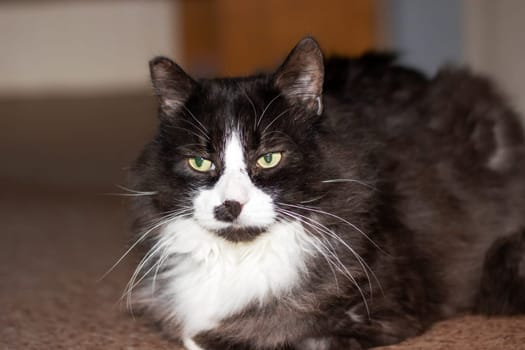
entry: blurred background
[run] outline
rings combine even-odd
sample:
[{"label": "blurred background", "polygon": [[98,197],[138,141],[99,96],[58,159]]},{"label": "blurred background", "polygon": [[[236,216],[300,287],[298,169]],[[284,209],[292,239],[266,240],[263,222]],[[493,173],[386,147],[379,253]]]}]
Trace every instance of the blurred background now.
[{"label": "blurred background", "polygon": [[493,76],[518,110],[525,110],[525,41],[521,38],[525,32],[525,2],[518,0],[322,0],[37,0],[2,0],[0,5],[0,179],[3,185],[60,187],[67,189],[82,188],[104,191],[124,182],[127,167],[155,130],[156,110],[148,79],[148,60],[159,54],[170,56],[195,76],[236,75],[275,67],[300,38],[307,34],[315,36],[327,54],[355,55],[370,49],[387,49],[399,51],[402,62],[417,66],[431,76],[443,64],[469,65],[473,70]]},{"label": "blurred background", "polygon": [[[371,49],[396,50],[403,62],[417,67],[430,76],[443,64],[469,65],[475,71],[493,76],[518,110],[525,111],[525,40],[525,0],[136,0],[0,0],[0,223],[0,349],[166,349],[174,346],[120,310],[119,298],[140,256],[132,244],[136,238],[130,232],[129,197],[107,196],[107,192],[125,192],[114,185],[125,184],[128,166],[156,130],[156,108],[149,80],[148,61],[157,55],[171,56],[193,76],[234,75],[275,68],[302,36],[315,35],[326,54],[356,55]],[[500,333],[488,336],[492,339],[501,339]],[[105,274],[117,260],[117,268]]]},{"label": "blurred background", "polygon": [[[467,65],[476,71],[493,77],[518,110],[525,111],[525,0],[134,0],[0,0],[0,223],[0,349],[172,349],[173,345],[146,326],[128,316],[119,300],[140,256],[130,229],[129,197],[107,196],[108,192],[125,192],[115,186],[125,184],[128,167],[154,132],[156,125],[156,104],[149,81],[148,60],[157,55],[170,56],[193,76],[238,75],[276,67],[296,43],[305,35],[315,35],[326,54],[357,55],[367,50],[396,50],[402,62],[415,66],[431,76],[444,64]],[[487,333],[490,339],[502,339],[501,326],[498,333]]]}]

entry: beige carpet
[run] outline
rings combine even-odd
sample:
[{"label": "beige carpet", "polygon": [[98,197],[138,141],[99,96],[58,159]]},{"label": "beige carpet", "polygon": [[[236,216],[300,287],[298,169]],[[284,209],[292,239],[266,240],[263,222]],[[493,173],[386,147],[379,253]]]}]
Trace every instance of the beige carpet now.
[{"label": "beige carpet", "polygon": [[[0,220],[1,224],[0,257],[0,350],[24,349],[116,349],[137,350],[176,349],[175,345],[160,336],[155,329],[148,327],[143,320],[132,318],[118,300],[132,270],[134,261],[133,256],[127,259],[104,280],[97,281],[124,251],[130,237],[128,232],[129,222],[127,217],[125,200],[89,193],[8,186],[0,191]],[[439,323],[422,336],[388,348],[395,349],[525,349],[525,317],[490,319],[470,316]]]}]

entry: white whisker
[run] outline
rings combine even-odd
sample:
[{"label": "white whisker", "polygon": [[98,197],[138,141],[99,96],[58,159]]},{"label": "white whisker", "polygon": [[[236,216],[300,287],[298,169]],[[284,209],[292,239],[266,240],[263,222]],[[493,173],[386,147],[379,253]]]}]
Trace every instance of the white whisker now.
[{"label": "white whisker", "polygon": [[[284,213],[285,212],[292,213],[299,220],[313,229],[320,234],[327,234],[333,238],[337,239],[353,254],[356,259],[360,264],[362,269],[366,276],[368,281],[370,290],[370,295],[372,292],[372,288],[370,279],[367,271],[365,265],[363,265],[362,260],[358,254],[339,237],[325,226],[316,221],[311,218],[302,215],[297,213],[290,212],[281,208],[280,211]],[[341,261],[335,252],[332,252],[332,256],[336,259],[338,263],[335,267],[354,284],[362,298],[368,315],[370,316],[370,310],[363,291],[359,284],[353,275]],[[330,242],[331,247],[333,247]]]},{"label": "white whisker", "polygon": [[256,123],[256,128],[255,126],[256,130],[262,120],[265,114],[268,109],[272,104],[272,103],[280,97],[283,95],[281,94],[279,94],[273,98],[266,106],[258,119]]},{"label": "white whisker", "polygon": [[374,190],[377,190],[377,188],[365,182],[359,180],[353,179],[348,179],[341,178],[337,179],[332,179],[320,181],[323,183],[343,183],[347,182],[356,183],[365,186]]},{"label": "white whisker", "polygon": [[[312,221],[316,224],[322,226],[323,229],[327,231],[325,232],[330,235],[334,238],[338,240],[348,249],[353,253],[356,258],[363,268],[364,271],[367,275],[370,286],[371,288],[371,282],[368,275],[367,269],[371,272],[381,291],[383,293],[383,289],[379,280],[373,271],[367,263],[356,253],[354,249],[350,247],[347,243],[332,230],[311,218],[297,213],[294,214],[299,215],[311,221]],[[346,223],[350,223],[349,222],[335,215],[321,210],[317,211],[311,208],[302,206],[298,206],[290,205],[290,206],[301,209],[314,212],[333,216],[338,218],[342,220]],[[377,249],[386,254],[385,252],[372,241],[371,241]],[[286,205],[284,202],[280,204]],[[369,237],[365,235],[365,237]]]},{"label": "white whisker", "polygon": [[165,254],[161,255],[159,259],[157,260],[156,265],[157,266],[152,280],[151,292],[154,293],[156,289],[156,280],[161,267],[164,263],[170,256],[170,255],[167,251]]},{"label": "white whisker", "polygon": [[157,191],[142,191],[131,189],[122,185],[114,185],[118,188],[131,194],[142,195],[146,196],[149,195],[154,195],[158,193]]},{"label": "white whisker", "polygon": [[[126,297],[126,303],[127,307],[131,310],[132,300],[132,294],[134,289],[155,269],[160,260],[160,257],[155,263],[151,264],[150,268],[142,274],[139,279],[139,274],[148,263],[150,259],[158,255],[158,252],[165,248],[165,243],[160,239],[155,245],[151,247],[147,254],[141,260],[127,284],[127,285],[121,299]],[[161,257],[164,254],[160,254]]]},{"label": "white whisker", "polygon": [[152,196],[157,194],[157,192],[145,193],[123,193],[107,192],[109,193],[104,193],[101,195],[110,196],[131,197]]},{"label": "white whisker", "polygon": [[[143,269],[153,257],[157,256],[159,251],[166,248],[166,239],[162,236],[149,250],[141,260],[136,268],[129,281],[121,298],[126,297],[126,304],[130,310],[131,308],[131,299],[133,290],[148,276],[150,272],[157,268],[164,254],[160,254],[160,258],[156,260],[158,261],[152,264],[151,267],[138,278],[140,273]],[[192,214],[186,213],[179,213],[183,210],[177,212],[177,214],[168,220],[164,220],[162,224],[166,224],[176,219],[183,218]]]},{"label": "white whisker", "polygon": [[284,203],[279,203],[279,204],[295,208],[313,212],[320,214],[329,216],[334,218],[346,224],[354,229],[361,234],[371,243],[379,250],[383,253],[386,253],[383,249],[376,244],[367,234],[354,224],[343,218],[332,213],[324,211],[323,210],[305,206],[301,205],[296,205]]},{"label": "white whisker", "polygon": [[190,211],[190,209],[182,209],[174,213],[173,212],[160,218],[161,221],[157,222],[154,226],[148,229],[142,234],[139,237],[125,252],[102,276],[99,280],[99,282],[102,280],[118,266],[118,265],[138,244],[144,240],[149,233],[179,217],[178,215]]},{"label": "white whisker", "polygon": [[242,91],[245,97],[246,97],[250,104],[252,108],[254,116],[254,120],[256,124],[257,121],[257,111],[255,105],[253,101],[245,90],[245,89],[242,88],[238,82],[237,83],[238,88]]},{"label": "white whisker", "polygon": [[187,119],[181,118],[181,122],[182,121],[187,123],[198,131],[202,136],[204,138],[208,140],[209,140],[209,137],[205,131],[198,125]]},{"label": "white whisker", "polygon": [[205,135],[201,135],[187,128],[171,125],[170,128],[177,129],[190,133],[200,139],[204,141],[204,142],[208,142],[209,140],[209,136]]},{"label": "white whisker", "polygon": [[267,129],[276,121],[292,109],[293,108],[288,108],[286,109],[275,117],[271,122],[267,124],[261,133],[262,134],[264,134]]},{"label": "white whisker", "polygon": [[308,200],[298,202],[301,204],[306,204],[314,202],[321,199],[327,195],[325,194],[322,195]]},{"label": "white whisker", "polygon": [[[320,249],[317,245],[313,245],[317,252],[321,254],[326,261],[333,275],[336,285],[336,287],[339,291],[339,285],[337,276],[334,269],[334,262],[330,258],[330,256],[327,256],[327,252],[331,254],[334,258],[338,259],[334,252],[329,249],[320,239],[320,238],[310,233],[307,228],[304,228],[316,242],[323,246]],[[304,221],[300,218],[295,216],[290,212],[286,212],[278,210],[279,213],[287,216],[302,223]]]},{"label": "white whisker", "polygon": [[131,197],[152,196],[153,196],[157,194],[159,192],[155,191],[139,191],[131,189],[121,185],[115,185],[115,187],[127,192],[123,193],[115,192],[110,192],[102,193],[102,195],[106,196],[110,196]]},{"label": "white whisker", "polygon": [[201,130],[206,136],[209,139],[208,135],[209,133],[208,129],[207,129],[185,105],[182,105],[182,106],[188,113],[199,125],[202,129]]},{"label": "white whisker", "polygon": [[132,293],[134,289],[153,269],[157,265],[153,264],[140,278],[137,282],[137,278],[144,267],[153,256],[155,256],[158,251],[164,247],[160,239],[156,244],[152,246],[145,256],[143,257],[134,271],[130,279],[127,284],[124,292],[121,297],[122,300],[126,296],[126,303],[127,307],[131,310],[131,301]]}]

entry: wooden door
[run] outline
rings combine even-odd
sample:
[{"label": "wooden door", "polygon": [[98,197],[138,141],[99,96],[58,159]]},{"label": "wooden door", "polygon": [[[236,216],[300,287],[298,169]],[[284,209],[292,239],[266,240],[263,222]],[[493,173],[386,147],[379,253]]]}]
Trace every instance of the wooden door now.
[{"label": "wooden door", "polygon": [[256,70],[270,69],[276,66],[297,42],[305,35],[313,35],[320,43],[325,53],[352,55],[374,47],[376,35],[375,28],[375,2],[371,0],[244,0],[183,0],[183,10],[184,66],[187,70],[198,75],[236,75],[247,74]]}]

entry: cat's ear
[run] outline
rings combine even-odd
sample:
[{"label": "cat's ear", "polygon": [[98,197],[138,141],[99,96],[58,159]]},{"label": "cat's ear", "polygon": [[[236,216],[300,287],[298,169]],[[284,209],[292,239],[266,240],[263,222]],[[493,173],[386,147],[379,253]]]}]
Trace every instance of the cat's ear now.
[{"label": "cat's ear", "polygon": [[171,60],[165,57],[156,57],[149,62],[151,78],[155,94],[158,98],[162,109],[166,111],[166,112],[175,111],[183,105],[197,84],[190,76],[183,71],[184,70]]},{"label": "cat's ear", "polygon": [[314,112],[318,115],[322,115],[322,91],[324,79],[324,68],[323,55],[319,46],[315,40],[310,37],[306,37],[299,42],[287,57],[285,61],[277,71],[274,76],[274,83],[278,89],[280,89],[285,97],[292,103],[301,103],[308,109]]}]

